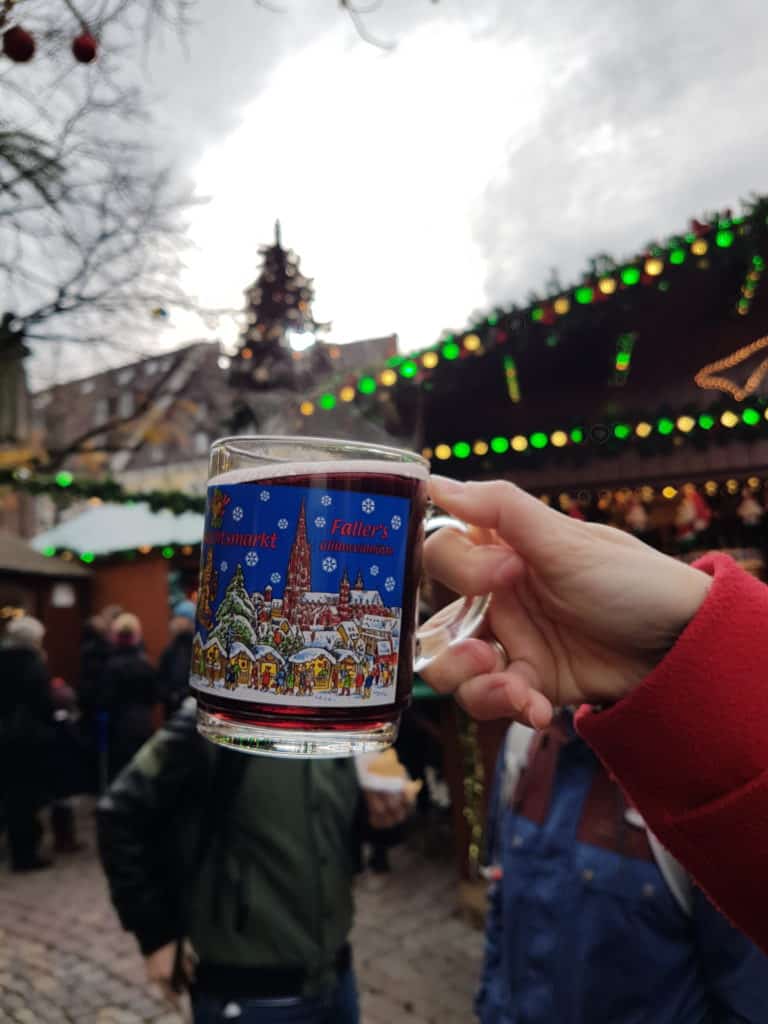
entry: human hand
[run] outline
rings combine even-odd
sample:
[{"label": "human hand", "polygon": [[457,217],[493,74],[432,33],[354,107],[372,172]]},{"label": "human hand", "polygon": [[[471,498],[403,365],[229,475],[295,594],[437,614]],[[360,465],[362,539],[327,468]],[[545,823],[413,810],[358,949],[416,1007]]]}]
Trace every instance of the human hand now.
[{"label": "human hand", "polygon": [[406,789],[394,792],[365,789],[364,792],[367,803],[369,823],[373,829],[385,829],[394,827],[406,820],[410,813],[414,801]]},{"label": "human hand", "polygon": [[[145,967],[148,980],[159,988],[163,998],[175,1006],[179,1007],[182,994],[174,977],[174,969],[176,960],[177,942],[172,942],[155,951],[145,958]],[[190,952],[186,948],[182,955],[182,973],[186,982],[191,982],[194,975],[195,962]]]},{"label": "human hand", "polygon": [[[450,646],[421,674],[439,692],[452,692],[475,718],[485,719],[510,716],[540,729],[549,723],[554,705],[612,702],[624,696],[651,671],[669,649],[703,602],[712,580],[706,574],[662,554],[622,531],[564,516],[508,482],[462,483],[432,476],[429,490],[437,505],[477,528],[472,536],[445,529],[433,535],[424,547],[427,573],[461,595],[493,594],[486,620],[486,639],[470,639]],[[510,659],[507,665],[489,639],[498,639]]]}]

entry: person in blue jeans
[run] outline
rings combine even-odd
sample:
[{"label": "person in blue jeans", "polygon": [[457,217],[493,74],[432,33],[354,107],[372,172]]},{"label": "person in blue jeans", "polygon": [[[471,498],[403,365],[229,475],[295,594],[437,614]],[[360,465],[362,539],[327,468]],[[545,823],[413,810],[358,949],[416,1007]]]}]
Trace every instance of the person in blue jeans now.
[{"label": "person in blue jeans", "polygon": [[113,783],[98,807],[99,847],[114,904],[124,927],[135,934],[146,962],[147,976],[172,999],[188,989],[196,1024],[235,1020],[244,1024],[359,1024],[357,994],[349,937],[352,921],[352,882],[359,863],[359,843],[366,820],[375,827],[391,827],[406,817],[409,803],[404,795],[361,792],[353,759],[297,760],[250,756],[210,744],[197,733],[195,701],[191,700],[144,746]]},{"label": "person in blue jeans", "polygon": [[486,932],[486,953],[476,1011],[481,1024],[764,1024],[768,1019],[768,958],[719,913],[650,831],[591,749],[574,732],[571,711],[564,710],[539,734],[514,724],[501,753],[489,818],[491,887]]},{"label": "person in blue jeans", "polygon": [[293,997],[257,999],[250,998],[229,1000],[214,996],[202,996],[194,999],[195,1024],[217,1024],[228,1021],[236,1021],[240,1024],[359,1024],[359,1011],[357,989],[354,973],[351,969],[342,974],[335,989],[324,998],[309,998]]}]

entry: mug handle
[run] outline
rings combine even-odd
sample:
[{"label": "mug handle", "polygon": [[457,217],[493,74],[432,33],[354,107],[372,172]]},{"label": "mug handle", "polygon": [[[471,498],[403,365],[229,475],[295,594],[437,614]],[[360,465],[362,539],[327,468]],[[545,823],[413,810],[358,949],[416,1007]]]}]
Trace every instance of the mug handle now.
[{"label": "mug handle", "polygon": [[[415,636],[414,671],[420,672],[450,645],[473,636],[477,633],[491,601],[491,594],[470,597],[461,597],[432,616],[423,627],[417,624]],[[442,528],[453,529],[463,533],[469,533],[470,527],[460,520],[429,508],[427,514],[424,528],[426,537]]]}]

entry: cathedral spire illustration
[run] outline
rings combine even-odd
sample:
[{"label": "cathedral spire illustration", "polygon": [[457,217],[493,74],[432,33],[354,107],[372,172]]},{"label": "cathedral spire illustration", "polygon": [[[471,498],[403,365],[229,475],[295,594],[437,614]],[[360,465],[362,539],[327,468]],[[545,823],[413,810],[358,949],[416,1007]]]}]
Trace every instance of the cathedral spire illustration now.
[{"label": "cathedral spire illustration", "polygon": [[283,616],[290,622],[294,621],[297,606],[303,594],[311,590],[311,550],[307,535],[305,503],[302,501],[294,539],[287,568],[286,581],[283,597]]}]

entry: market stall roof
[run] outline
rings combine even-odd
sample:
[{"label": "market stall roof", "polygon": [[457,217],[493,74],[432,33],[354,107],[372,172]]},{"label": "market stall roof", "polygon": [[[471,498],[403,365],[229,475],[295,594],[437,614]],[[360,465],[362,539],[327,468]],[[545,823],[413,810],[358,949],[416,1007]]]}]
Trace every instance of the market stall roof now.
[{"label": "market stall roof", "polygon": [[86,578],[91,574],[85,567],[73,562],[68,562],[62,559],[46,557],[33,548],[26,540],[0,530],[0,574],[9,574],[31,576],[46,576],[56,578]]},{"label": "market stall roof", "polygon": [[75,517],[35,537],[31,543],[39,551],[69,550],[81,553],[89,552],[95,556],[102,556],[116,552],[136,549],[143,546],[160,547],[167,545],[193,545],[200,542],[203,531],[204,517],[198,513],[187,512],[177,516],[166,510],[154,512],[145,504],[127,505],[104,504],[96,507],[90,507]]}]

